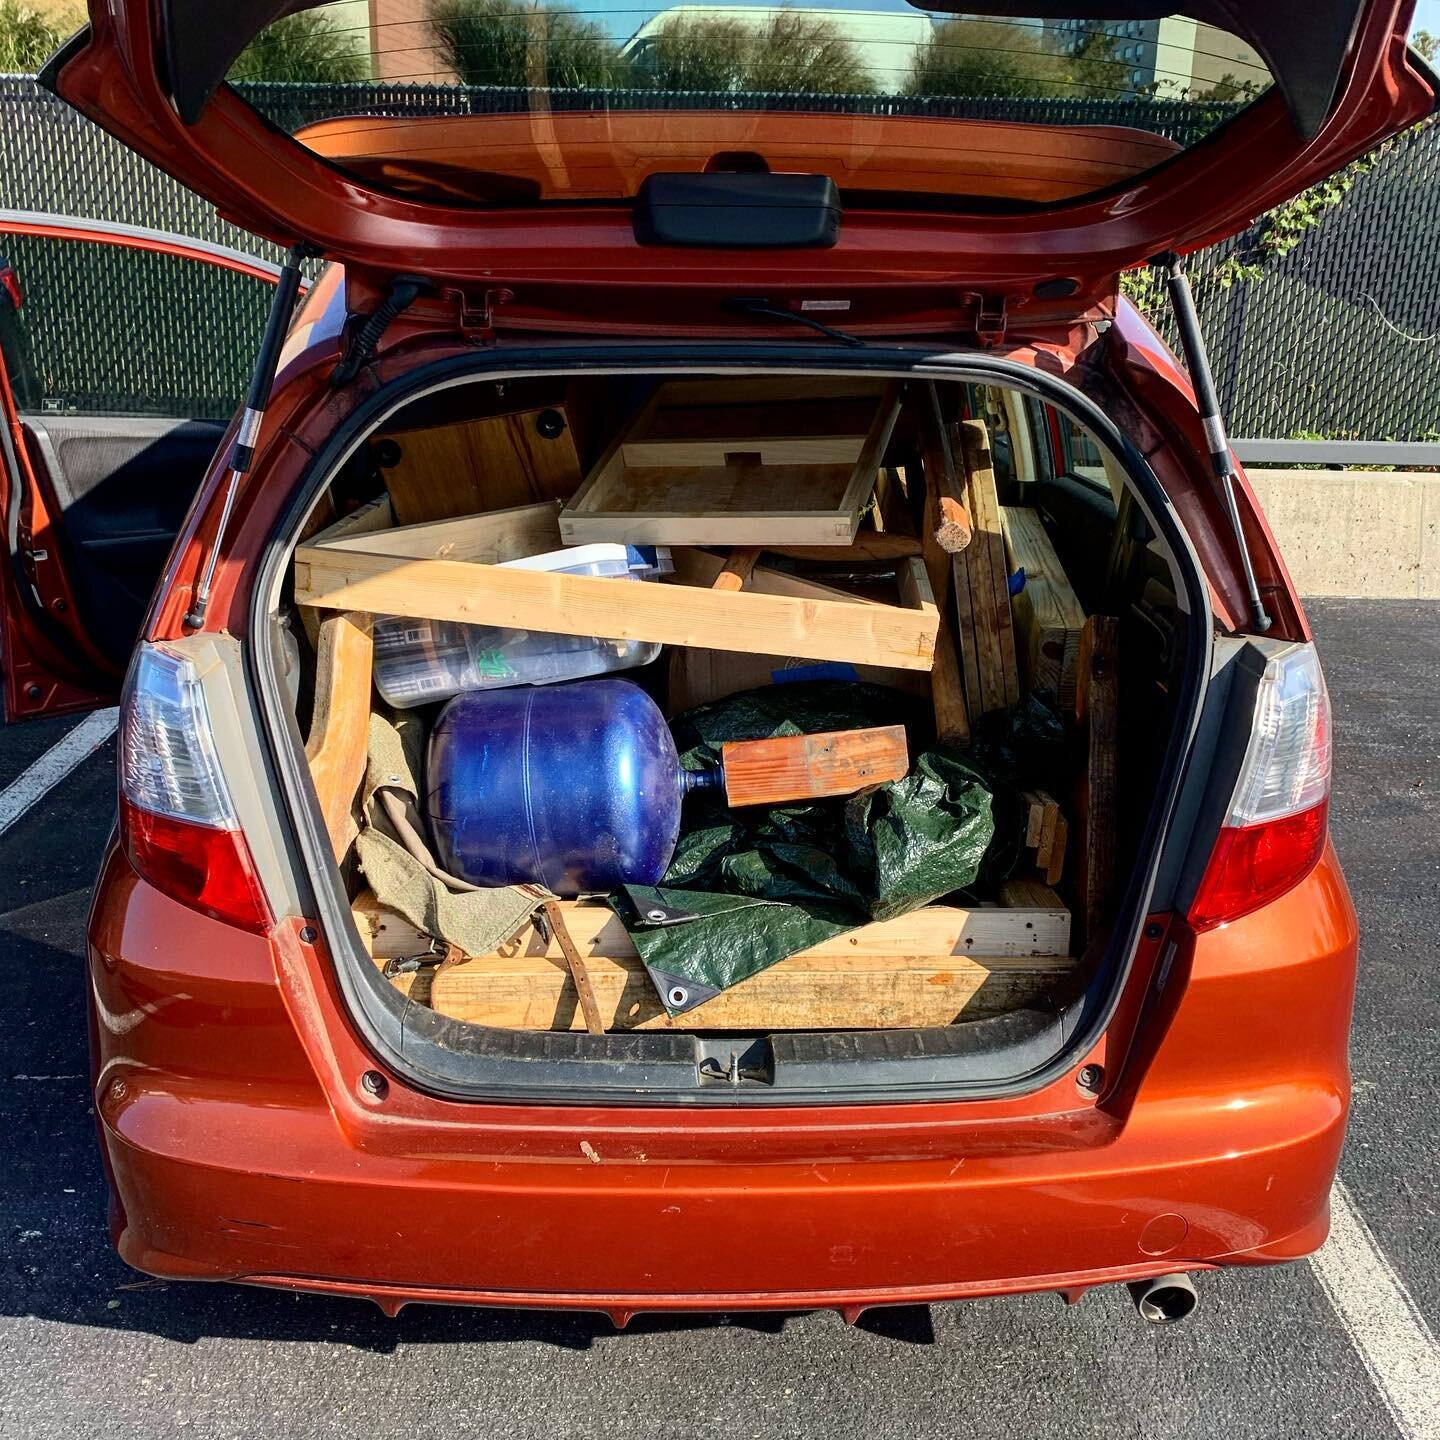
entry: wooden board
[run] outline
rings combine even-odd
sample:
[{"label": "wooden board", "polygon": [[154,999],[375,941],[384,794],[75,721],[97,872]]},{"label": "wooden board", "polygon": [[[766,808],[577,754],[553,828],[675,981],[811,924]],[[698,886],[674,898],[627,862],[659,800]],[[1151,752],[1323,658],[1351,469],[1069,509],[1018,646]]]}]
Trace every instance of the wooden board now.
[{"label": "wooden board", "polygon": [[1032,857],[1036,872],[1048,886],[1058,884],[1063,877],[1068,840],[1068,822],[1056,801],[1046,791],[1024,791],[1022,798],[1027,808],[1027,821],[1024,843],[1026,849],[1034,852]]},{"label": "wooden board", "polygon": [[1002,507],[1002,523],[1010,572],[1024,568],[1025,586],[1012,600],[1012,609],[1023,671],[1029,690],[1048,690],[1058,695],[1062,710],[1069,712],[1074,706],[1076,666],[1081,633],[1086,617],[1037,512],[1021,507]]},{"label": "wooden board", "polygon": [[387,552],[385,532],[377,532],[365,551],[312,543],[297,549],[294,566],[295,598],[300,605],[654,643],[789,654],[818,659],[928,671],[933,661],[937,617],[934,605],[911,608],[869,602],[825,586],[757,566],[746,589],[734,593],[710,589],[725,561],[696,551],[676,553],[676,579],[690,583],[658,584],[510,568],[461,560],[419,558]]},{"label": "wooden board", "polygon": [[308,542],[332,550],[351,552],[373,551],[378,543],[386,554],[424,559],[451,559],[490,564],[542,554],[562,548],[558,524],[559,502],[549,501],[450,519],[389,528],[373,525],[335,533],[333,528]]},{"label": "wooden board", "polygon": [[968,690],[972,667],[966,667],[967,699],[972,723],[978,716],[1014,704],[1019,698],[1018,672],[1008,589],[1008,575],[987,426],[980,420],[963,421],[960,428],[966,475],[966,500],[974,532],[971,543],[957,555],[954,573],[957,592],[962,584],[968,589],[969,615],[963,615],[960,634],[962,650],[974,654],[974,692]]},{"label": "wooden board", "polygon": [[860,789],[902,778],[910,769],[906,732],[903,726],[876,727],[729,742],[720,747],[726,798],[731,807],[853,794]]},{"label": "wooden board", "polygon": [[[818,420],[810,414],[817,405],[705,406],[695,399],[696,390],[682,381],[661,385],[633,422],[618,435],[561,513],[561,533],[569,544],[612,541],[690,545],[848,544],[855,538],[899,411],[899,389],[891,384],[877,398],[827,402]],[[809,417],[817,427],[812,435],[797,432]]]},{"label": "wooden board", "polygon": [[[604,1024],[608,1030],[793,1030],[927,1027],[998,1013],[1032,1001],[1074,975],[1075,963],[1064,955],[989,955],[967,949],[964,940],[1002,932],[995,916],[1010,916],[1004,930],[1012,939],[1041,918],[1054,919],[1055,904],[1031,909],[958,911],[932,907],[884,924],[868,926],[780,962],[681,1017],[668,1018],[622,926],[607,907],[562,902],[567,930],[585,964]],[[509,954],[482,957],[403,983],[413,995],[453,1019],[502,1028],[581,1029],[585,1023],[560,945],[531,933]],[[423,952],[426,942],[405,921],[357,901],[358,926],[377,960]],[[1055,896],[1038,888],[1030,897],[1055,902]]]},{"label": "wooden board", "polygon": [[[639,958],[590,960],[587,967],[605,1030],[753,1031],[927,1028],[1006,1011],[1036,999],[1074,971],[1069,960],[944,957],[884,957],[857,955],[824,961],[791,956],[678,1017],[668,1017]],[[575,988],[563,964],[546,958],[518,957],[465,963],[435,975],[430,992],[430,1007],[454,1019],[494,1027],[548,1030],[583,1028]]]},{"label": "wooden board", "polygon": [[358,830],[351,812],[365,771],[371,698],[373,649],[369,614],[342,613],[326,616],[319,630],[311,727],[305,753],[335,859],[343,859]]},{"label": "wooden board", "polygon": [[[918,425],[925,490],[922,543],[925,568],[939,615],[934,666],[931,677],[931,695],[938,740],[965,746],[970,740],[970,722],[964,687],[956,628],[952,621],[953,551],[964,546],[943,543],[948,530],[943,511],[947,500],[958,506],[959,482],[934,383],[927,383],[920,392]],[[965,523],[968,543],[968,516]]]},{"label": "wooden board", "polygon": [[1082,943],[1088,948],[1099,941],[1112,911],[1114,897],[1117,787],[1116,754],[1118,735],[1118,621],[1112,616],[1092,615],[1083,628],[1077,663],[1075,718],[1086,743],[1086,770],[1077,788],[1075,812],[1078,849],[1075,858],[1075,884]]},{"label": "wooden board", "polygon": [[581,481],[581,468],[568,419],[559,435],[551,439],[539,431],[541,415],[566,415],[563,407],[555,406],[418,430],[397,432],[384,437],[399,446],[399,462],[382,470],[398,524],[404,525],[511,507],[543,500],[562,500],[573,494]]},{"label": "wooden board", "polygon": [[[1035,881],[1010,881],[1000,888],[1000,904],[968,907],[931,905],[887,921],[871,923],[828,939],[804,953],[810,957],[879,956],[894,958],[914,955],[1055,958],[1071,953],[1071,912],[1053,891]],[[584,957],[633,958],[637,953],[623,925],[607,904],[565,899],[559,903],[572,939]],[[362,896],[355,908],[374,917],[360,930],[377,962],[426,950],[429,940],[393,912],[382,912]],[[530,927],[511,950],[563,960],[562,950],[553,938],[547,943]]]}]

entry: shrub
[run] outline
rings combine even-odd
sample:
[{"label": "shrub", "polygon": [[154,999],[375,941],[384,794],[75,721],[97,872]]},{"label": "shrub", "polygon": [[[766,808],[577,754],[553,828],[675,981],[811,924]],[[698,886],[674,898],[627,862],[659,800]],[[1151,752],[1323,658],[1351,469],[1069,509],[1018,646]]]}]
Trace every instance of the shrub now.
[{"label": "shrub", "polygon": [[263,29],[238,57],[227,78],[242,81],[276,81],[321,84],[346,83],[367,79],[370,71],[368,54],[357,46],[353,35],[339,29],[325,15],[301,12],[278,20]]},{"label": "shrub", "polygon": [[603,28],[562,7],[550,8],[520,0],[436,0],[429,23],[439,51],[462,82],[469,84],[545,88],[611,88],[627,83],[629,69],[616,44]]},{"label": "shrub", "polygon": [[83,16],[78,11],[71,15],[50,16],[42,13],[20,0],[0,0],[0,73],[31,73],[41,68],[69,35],[83,23]]}]

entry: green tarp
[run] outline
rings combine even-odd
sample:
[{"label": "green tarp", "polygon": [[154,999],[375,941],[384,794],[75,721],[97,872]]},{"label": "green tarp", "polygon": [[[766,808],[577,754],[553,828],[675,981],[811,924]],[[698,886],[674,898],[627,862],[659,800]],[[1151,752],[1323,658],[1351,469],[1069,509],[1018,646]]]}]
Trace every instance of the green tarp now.
[{"label": "green tarp", "polygon": [[[702,790],[687,800],[680,843],[659,887],[626,887],[612,901],[671,1014],[681,1013],[791,954],[867,922],[898,916],[953,892],[1002,881],[1015,858],[1014,824],[1004,827],[1005,845],[996,846],[995,784],[988,765],[1007,769],[1013,738],[1001,735],[987,748],[988,762],[934,745],[914,753],[909,775],[850,797],[730,811],[721,792]],[[907,695],[877,686],[819,681],[777,685],[718,700],[677,717],[673,727],[683,766],[694,771],[718,764],[723,742],[905,722],[922,746],[927,742],[928,718]],[[1018,814],[1018,798],[1007,794],[1005,804]]]}]

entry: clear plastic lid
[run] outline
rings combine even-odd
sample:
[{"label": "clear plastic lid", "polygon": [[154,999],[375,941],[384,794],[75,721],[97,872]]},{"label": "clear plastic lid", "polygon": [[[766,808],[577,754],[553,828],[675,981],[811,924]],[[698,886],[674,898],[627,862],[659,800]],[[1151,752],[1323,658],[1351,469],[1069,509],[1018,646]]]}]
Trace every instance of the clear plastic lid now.
[{"label": "clear plastic lid", "polygon": [[603,542],[568,548],[502,563],[502,568],[517,568],[603,577],[621,577],[629,575],[645,578],[673,572],[674,567],[670,549],[662,546],[636,546],[610,542]]}]

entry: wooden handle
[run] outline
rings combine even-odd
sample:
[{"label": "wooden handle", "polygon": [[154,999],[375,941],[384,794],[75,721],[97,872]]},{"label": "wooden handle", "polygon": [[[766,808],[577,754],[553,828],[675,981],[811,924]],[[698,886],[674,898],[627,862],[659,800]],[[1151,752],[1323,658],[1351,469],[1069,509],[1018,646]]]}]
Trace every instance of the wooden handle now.
[{"label": "wooden handle", "polygon": [[910,767],[904,726],[890,726],[727,743],[721,747],[727,799],[731,807],[849,794],[865,787],[903,777]]}]

